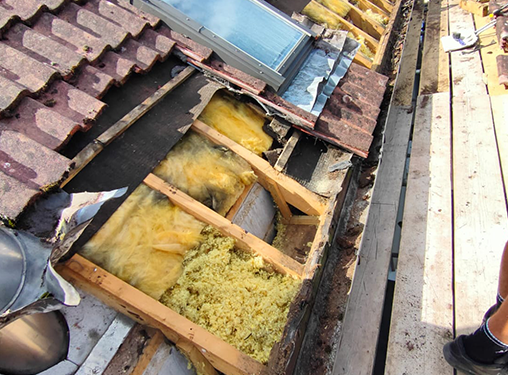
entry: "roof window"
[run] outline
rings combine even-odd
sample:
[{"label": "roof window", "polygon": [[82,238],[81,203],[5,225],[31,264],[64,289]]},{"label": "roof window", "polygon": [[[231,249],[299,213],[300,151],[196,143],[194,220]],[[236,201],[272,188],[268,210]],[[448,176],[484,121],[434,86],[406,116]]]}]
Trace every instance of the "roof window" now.
[{"label": "roof window", "polygon": [[251,75],[261,79],[280,91],[284,89],[294,76],[307,56],[312,46],[313,34],[262,0],[137,0],[147,5],[173,29],[186,35],[197,42],[209,46],[227,63]]}]

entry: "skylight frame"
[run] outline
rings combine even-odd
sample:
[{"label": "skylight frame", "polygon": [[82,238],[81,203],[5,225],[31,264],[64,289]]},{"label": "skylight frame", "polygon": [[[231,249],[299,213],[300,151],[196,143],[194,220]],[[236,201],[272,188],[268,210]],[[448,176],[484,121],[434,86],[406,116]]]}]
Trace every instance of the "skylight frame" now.
[{"label": "skylight frame", "polygon": [[228,64],[266,82],[280,92],[284,91],[298,71],[302,63],[308,55],[313,45],[315,34],[262,0],[244,0],[254,4],[299,32],[301,36],[290,51],[286,53],[283,59],[276,68],[272,68],[255,57],[236,46],[194,20],[163,0],[130,0],[134,5],[141,9],[156,15],[168,24],[172,29],[189,37],[195,41],[211,48]]}]

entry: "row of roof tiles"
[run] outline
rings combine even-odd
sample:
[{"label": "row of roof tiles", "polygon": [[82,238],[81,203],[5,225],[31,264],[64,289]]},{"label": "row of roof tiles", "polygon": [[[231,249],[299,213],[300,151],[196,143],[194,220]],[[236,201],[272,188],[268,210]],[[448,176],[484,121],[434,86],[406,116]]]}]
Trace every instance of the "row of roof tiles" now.
[{"label": "row of roof tiles", "polygon": [[[143,72],[149,70],[156,62],[165,60],[177,42],[171,38],[182,39],[165,26],[154,29],[160,22],[158,18],[142,12],[121,0],[91,0],[81,4],[62,0],[1,0],[0,5],[0,190],[1,199],[0,216],[14,219],[20,214],[25,206],[44,190],[60,181],[72,166],[72,161],[57,153],[77,131],[87,130],[101,113],[106,105],[100,100],[111,86],[124,84],[132,72]],[[192,45],[182,44],[182,48],[192,49]]]}]

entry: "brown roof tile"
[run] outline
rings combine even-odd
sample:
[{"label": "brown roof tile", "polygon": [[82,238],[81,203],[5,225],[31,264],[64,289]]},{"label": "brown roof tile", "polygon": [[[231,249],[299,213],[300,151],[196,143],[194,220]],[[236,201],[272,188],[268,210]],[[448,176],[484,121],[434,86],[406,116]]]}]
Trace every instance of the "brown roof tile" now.
[{"label": "brown roof tile", "polygon": [[161,60],[165,60],[170,53],[174,47],[176,43],[175,41],[151,29],[146,29],[137,41],[145,46],[157,51],[159,53]]},{"label": "brown roof tile", "polygon": [[380,74],[353,63],[328,101],[315,126],[315,135],[322,137],[330,142],[346,148],[363,157],[367,157],[373,137],[371,135],[375,129],[388,78]]},{"label": "brown roof tile", "polygon": [[181,34],[177,33],[165,26],[161,26],[157,31],[161,34],[173,40],[177,43],[179,49],[183,49],[194,54],[193,59],[202,62],[207,60],[212,56],[213,50],[207,47],[201,45],[184,36]]},{"label": "brown roof tile", "polygon": [[[0,173],[0,196],[2,200],[0,214],[0,218],[10,219],[14,220],[33,199],[35,197],[40,193],[37,188],[32,188],[27,184],[1,172]],[[13,163],[6,161],[4,154],[0,149],[0,166],[4,166],[0,170],[8,168],[5,166]]]},{"label": "brown roof tile", "polygon": [[359,99],[337,87],[334,91],[327,104],[327,108],[332,112],[339,109],[339,108],[346,109],[364,117],[371,119],[376,121],[378,116],[380,112],[380,108],[376,107],[369,103],[363,100]]},{"label": "brown roof tile", "polygon": [[16,219],[28,202],[33,200],[43,187],[59,182],[67,172],[71,162],[57,152],[77,130],[87,130],[104,108],[105,104],[99,100],[113,84],[122,85],[131,73],[149,70],[156,61],[166,59],[177,42],[209,57],[211,50],[198,45],[166,28],[163,34],[152,29],[161,22],[158,18],[140,11],[123,0],[0,0],[0,94],[0,188],[0,216]]},{"label": "brown roof tile", "polygon": [[322,136],[330,142],[343,147],[361,156],[366,157],[371,143],[373,139],[372,135],[359,128],[339,119],[332,113],[324,109],[314,130],[316,135]]},{"label": "brown roof tile", "polygon": [[107,47],[107,43],[102,39],[56,16],[45,12],[33,26],[33,29],[38,32],[45,35],[72,50],[76,53],[85,57],[88,61],[92,62],[99,58]]},{"label": "brown roof tile", "polygon": [[58,17],[89,33],[94,35],[102,40],[105,45],[109,45],[114,49],[119,48],[121,45],[129,35],[128,31],[104,18],[84,8],[70,2],[58,15]]},{"label": "brown roof tile", "polygon": [[124,84],[133,70],[136,65],[134,61],[124,58],[120,55],[114,52],[109,51],[101,58],[96,66],[101,72],[113,77],[115,81],[121,83],[119,84]]},{"label": "brown roof tile", "polygon": [[2,0],[0,3],[0,31],[3,31],[9,24],[15,20],[20,20],[24,22],[32,21],[30,19],[36,18],[40,13],[46,9],[52,11],[54,11],[61,7],[67,0],[43,0],[39,1],[29,0]]},{"label": "brown roof tile", "polygon": [[[55,69],[66,79],[70,77],[74,69],[82,63],[83,56],[74,52],[65,46],[37,32],[21,23],[18,23],[11,28],[6,35],[6,39],[4,43],[21,52],[44,64],[49,65]],[[22,65],[20,68],[24,68]]]},{"label": "brown roof tile", "polygon": [[129,32],[132,36],[137,37],[149,24],[148,20],[143,19],[137,15],[109,1],[103,0],[90,0],[82,6],[84,8],[106,19],[111,23]]},{"label": "brown roof tile", "polygon": [[7,130],[12,130],[25,135],[34,141],[39,143],[50,149],[58,150],[61,146],[65,144],[72,135],[80,128],[80,124],[66,117],[61,115],[39,102],[31,98],[25,97],[14,111],[14,116],[0,120],[0,128],[2,131]]},{"label": "brown roof tile", "polygon": [[32,189],[38,189],[47,187],[61,180],[62,176],[70,167],[71,161],[63,156],[43,146],[37,142],[20,133],[8,130],[3,130],[0,134],[0,151],[3,163],[0,169],[4,174],[16,179]]},{"label": "brown roof tile", "polygon": [[147,21],[151,26],[152,28],[156,28],[160,23],[160,19],[159,18],[148,13],[142,11],[132,5],[126,0],[109,0],[110,2],[115,4],[124,9],[136,15],[142,19]]},{"label": "brown roof tile", "polygon": [[105,107],[105,103],[67,83],[62,81],[56,81],[38,100],[39,102],[50,108],[55,112],[70,119],[84,130],[88,129],[90,125],[100,114]]},{"label": "brown roof tile", "polygon": [[28,93],[28,90],[23,86],[4,77],[0,74],[0,108],[7,109],[10,107],[15,105],[18,100]]},{"label": "brown roof tile", "polygon": [[80,73],[75,84],[76,88],[88,94],[89,95],[99,99],[102,98],[107,91],[114,83],[114,78],[108,74],[104,72],[99,69],[92,66],[85,66]]},{"label": "brown roof tile", "polygon": [[157,60],[161,60],[158,52],[134,40],[130,39],[123,44],[121,48],[121,57],[129,60],[134,62],[137,68],[143,71],[150,70]]},{"label": "brown roof tile", "polygon": [[0,43],[0,75],[27,88],[30,92],[34,93],[39,91],[45,87],[57,73],[56,69],[50,65],[42,63],[24,53],[13,48],[4,43]]},{"label": "brown roof tile", "polygon": [[51,150],[44,147],[22,134],[7,130],[2,130],[0,134],[0,193],[1,201],[0,217],[15,219],[22,211],[27,204],[45,188],[59,182],[71,166],[72,162],[66,158]]}]

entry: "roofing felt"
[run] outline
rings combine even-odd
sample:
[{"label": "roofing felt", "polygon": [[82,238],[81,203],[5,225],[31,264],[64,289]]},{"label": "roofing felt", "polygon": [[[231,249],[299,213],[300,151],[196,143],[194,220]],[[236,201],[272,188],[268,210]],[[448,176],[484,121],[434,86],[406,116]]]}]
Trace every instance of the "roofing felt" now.
[{"label": "roofing felt", "polygon": [[386,77],[354,64],[336,89],[319,118],[295,106],[276,95],[263,82],[210,57],[213,51],[192,41],[162,24],[158,18],[142,12],[124,0],[92,0],[76,2],[65,0],[0,0],[0,217],[16,219],[26,206],[49,187],[57,185],[72,167],[72,161],[59,153],[72,134],[89,129],[106,105],[100,100],[112,85],[122,86],[132,73],[149,71],[156,62],[165,60],[174,48],[185,55],[189,62],[219,78],[220,82],[228,82],[243,93],[253,97],[272,113],[278,114],[305,131],[363,156],[367,155],[387,81]]}]

